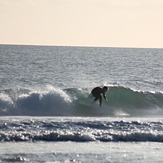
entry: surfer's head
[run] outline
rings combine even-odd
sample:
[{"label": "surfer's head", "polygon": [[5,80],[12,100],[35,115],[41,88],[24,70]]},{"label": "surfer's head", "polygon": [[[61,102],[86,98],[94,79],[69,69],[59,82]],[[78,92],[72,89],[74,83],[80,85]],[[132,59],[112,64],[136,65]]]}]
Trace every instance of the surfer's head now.
[{"label": "surfer's head", "polygon": [[109,89],[107,88],[109,87],[105,86],[104,85],[103,90],[107,91]]}]

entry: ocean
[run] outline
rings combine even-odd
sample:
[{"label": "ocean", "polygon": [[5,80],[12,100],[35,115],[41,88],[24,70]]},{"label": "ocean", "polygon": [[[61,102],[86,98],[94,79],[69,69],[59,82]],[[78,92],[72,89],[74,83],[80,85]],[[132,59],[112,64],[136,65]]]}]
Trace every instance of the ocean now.
[{"label": "ocean", "polygon": [[[20,45],[0,45],[0,162],[42,162],[67,163],[71,162],[80,163],[84,162],[107,163],[120,163],[124,162],[137,163],[152,162],[163,163],[163,158],[162,154],[163,148],[163,63],[163,49],[141,48],[121,48],[99,47],[40,46]],[[94,102],[91,92],[92,88],[97,87],[109,86],[106,95],[108,102],[103,99],[101,108],[98,101]]]}]

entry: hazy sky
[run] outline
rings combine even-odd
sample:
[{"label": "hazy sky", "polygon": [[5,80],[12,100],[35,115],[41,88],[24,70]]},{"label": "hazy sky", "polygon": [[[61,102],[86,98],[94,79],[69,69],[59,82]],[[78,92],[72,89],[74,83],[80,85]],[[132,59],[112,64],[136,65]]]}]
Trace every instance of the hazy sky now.
[{"label": "hazy sky", "polygon": [[17,44],[40,45],[44,45],[89,46],[123,47],[136,47],[159,48],[163,48],[163,0],[0,0],[0,44]]}]

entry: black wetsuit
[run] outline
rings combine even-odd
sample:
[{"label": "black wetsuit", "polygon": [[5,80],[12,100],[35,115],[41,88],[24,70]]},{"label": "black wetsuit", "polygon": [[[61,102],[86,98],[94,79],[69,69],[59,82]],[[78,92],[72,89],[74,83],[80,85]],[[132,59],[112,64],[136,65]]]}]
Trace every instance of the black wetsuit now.
[{"label": "black wetsuit", "polygon": [[100,107],[102,102],[102,98],[101,94],[103,94],[103,96],[105,99],[106,101],[106,97],[105,94],[106,90],[104,90],[104,89],[99,87],[95,87],[91,92],[94,97],[95,97],[94,101],[97,101],[99,99],[100,105]]}]

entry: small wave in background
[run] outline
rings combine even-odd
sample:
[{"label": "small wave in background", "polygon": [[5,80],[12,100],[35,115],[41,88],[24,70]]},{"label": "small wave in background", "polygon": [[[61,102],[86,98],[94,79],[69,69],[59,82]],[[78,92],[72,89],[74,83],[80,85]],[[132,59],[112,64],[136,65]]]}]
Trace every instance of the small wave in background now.
[{"label": "small wave in background", "polygon": [[122,120],[119,118],[96,118],[92,117],[86,118],[82,117],[80,118],[66,117],[62,118],[58,117],[52,118],[43,118],[38,117],[34,118],[24,117],[14,117],[12,120],[5,117],[0,120],[0,142],[25,142],[32,141],[30,142],[41,141],[54,141],[52,142],[61,141],[86,142],[94,141],[107,142],[129,142],[133,141],[140,142],[147,142],[145,141],[154,142],[163,142],[162,128],[163,124],[161,120],[153,118],[153,122],[148,119],[142,121],[131,118],[127,118]]}]

